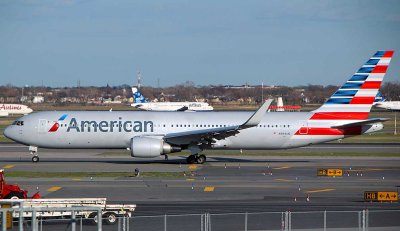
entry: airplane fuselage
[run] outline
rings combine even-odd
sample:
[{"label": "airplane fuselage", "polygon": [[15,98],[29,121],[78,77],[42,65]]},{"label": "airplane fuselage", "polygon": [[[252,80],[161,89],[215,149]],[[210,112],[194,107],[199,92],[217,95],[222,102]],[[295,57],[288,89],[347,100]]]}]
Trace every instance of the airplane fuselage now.
[{"label": "airplane fuselage", "polygon": [[132,106],[139,109],[149,111],[187,111],[185,110],[194,111],[212,111],[213,109],[214,108],[207,103],[199,102],[146,102],[144,103],[134,103],[130,105]]},{"label": "airplane fuselage", "polygon": [[[128,148],[133,137],[142,136],[163,138],[166,134],[239,125],[243,123],[253,112],[152,112],[130,111],[123,112],[119,111],[110,112],[106,111],[90,111],[86,112],[76,111],[66,111],[64,112],[38,112],[23,117],[18,120],[23,122],[23,126],[11,126],[7,128],[6,135],[23,144],[46,148]],[[306,112],[273,112],[265,114],[258,126],[242,130],[236,135],[216,142],[207,148],[218,149],[283,149],[299,147],[343,138],[348,135],[356,135],[382,129],[382,124],[374,124],[373,126],[356,128],[352,130],[334,129],[329,127],[339,124],[335,122],[315,123],[309,119],[314,113]]]},{"label": "airplane fuselage", "polygon": [[383,102],[377,102],[375,105],[376,107],[385,109],[390,110],[400,110],[400,101],[387,101]]},{"label": "airplane fuselage", "polygon": [[26,105],[16,104],[0,104],[0,116],[6,116],[16,114],[28,114],[32,112],[33,110],[27,106]]}]

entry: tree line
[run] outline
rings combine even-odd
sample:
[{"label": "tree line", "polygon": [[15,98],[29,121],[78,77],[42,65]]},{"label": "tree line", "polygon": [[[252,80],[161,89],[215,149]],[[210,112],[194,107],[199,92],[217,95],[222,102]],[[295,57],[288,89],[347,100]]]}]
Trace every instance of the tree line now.
[{"label": "tree line", "polygon": [[[311,85],[291,87],[285,86],[266,87],[256,86],[247,86],[235,87],[219,85],[201,86],[197,86],[191,82],[187,82],[179,85],[159,88],[147,86],[143,86],[140,90],[145,97],[151,101],[157,100],[160,101],[205,101],[217,104],[220,103],[239,102],[245,104],[253,104],[260,103],[263,99],[270,98],[282,97],[286,104],[294,105],[315,104],[321,104],[335,92],[339,86],[327,85],[329,86],[315,85]],[[45,98],[45,102],[60,102],[66,98],[74,98],[79,99],[81,103],[89,102],[90,99],[113,98],[118,97],[126,99],[132,97],[131,86],[127,85],[98,87],[92,86],[53,88],[51,87],[25,87],[23,88],[10,85],[4,85],[0,87],[0,101],[4,103],[8,100],[13,99],[20,99],[21,96],[30,97],[41,95]],[[400,100],[400,82],[386,82],[381,87],[381,91],[384,97],[388,100],[396,101]]]}]

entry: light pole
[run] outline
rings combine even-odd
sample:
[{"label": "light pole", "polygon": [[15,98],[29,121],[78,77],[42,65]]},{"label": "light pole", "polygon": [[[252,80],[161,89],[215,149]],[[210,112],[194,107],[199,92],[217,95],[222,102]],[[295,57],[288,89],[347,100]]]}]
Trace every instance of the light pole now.
[{"label": "light pole", "polygon": [[394,122],[395,123],[394,126],[394,135],[397,135],[397,112],[398,111],[394,110],[395,115]]},{"label": "light pole", "polygon": [[262,95],[262,99],[261,103],[262,105],[264,101],[263,98],[263,83],[262,81],[261,89]]}]

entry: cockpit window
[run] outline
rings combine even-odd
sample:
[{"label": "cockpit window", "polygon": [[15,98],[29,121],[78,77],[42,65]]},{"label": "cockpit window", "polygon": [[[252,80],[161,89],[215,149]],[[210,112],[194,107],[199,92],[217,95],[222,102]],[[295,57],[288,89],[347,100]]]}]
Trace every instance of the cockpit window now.
[{"label": "cockpit window", "polygon": [[11,124],[13,125],[22,126],[24,125],[24,121],[17,121],[19,120],[15,121]]}]

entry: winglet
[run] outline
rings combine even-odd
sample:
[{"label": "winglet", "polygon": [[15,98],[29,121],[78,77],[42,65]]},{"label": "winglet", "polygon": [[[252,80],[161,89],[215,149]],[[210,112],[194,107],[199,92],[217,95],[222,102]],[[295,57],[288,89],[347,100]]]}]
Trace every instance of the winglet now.
[{"label": "winglet", "polygon": [[268,109],[271,104],[273,100],[274,99],[267,99],[263,104],[245,123],[241,125],[240,124],[240,128],[246,128],[256,126],[259,124],[262,118]]}]

